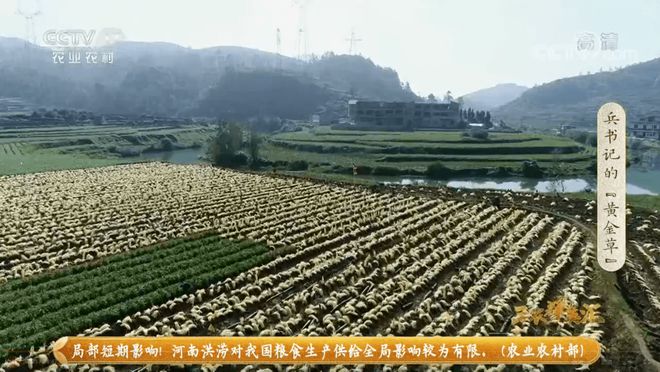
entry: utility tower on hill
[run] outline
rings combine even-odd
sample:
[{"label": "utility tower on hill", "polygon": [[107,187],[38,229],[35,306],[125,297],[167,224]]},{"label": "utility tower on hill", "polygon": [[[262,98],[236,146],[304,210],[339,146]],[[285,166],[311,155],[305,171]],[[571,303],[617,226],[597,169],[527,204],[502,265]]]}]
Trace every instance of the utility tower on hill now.
[{"label": "utility tower on hill", "polygon": [[37,43],[35,21],[35,17],[41,15],[40,4],[38,0],[34,0],[30,1],[24,0],[22,1],[18,0],[17,3],[17,8],[16,13],[21,16],[25,19],[26,35],[25,33],[26,47],[29,47],[31,44],[36,45]]},{"label": "utility tower on hill", "polygon": [[355,48],[357,43],[363,40],[361,39],[356,37],[355,30],[351,31],[350,37],[346,39],[345,40],[349,42],[349,47],[348,54],[350,55],[354,54]]},{"label": "utility tower on hill", "polygon": [[282,60],[281,55],[281,33],[280,28],[277,28],[276,33],[276,44],[277,64],[277,69],[281,69],[281,64]]},{"label": "utility tower on hill", "polygon": [[308,60],[309,34],[307,26],[307,22],[306,17],[307,9],[310,0],[294,0],[294,4],[298,7],[298,34],[297,47],[298,59],[303,60]]}]

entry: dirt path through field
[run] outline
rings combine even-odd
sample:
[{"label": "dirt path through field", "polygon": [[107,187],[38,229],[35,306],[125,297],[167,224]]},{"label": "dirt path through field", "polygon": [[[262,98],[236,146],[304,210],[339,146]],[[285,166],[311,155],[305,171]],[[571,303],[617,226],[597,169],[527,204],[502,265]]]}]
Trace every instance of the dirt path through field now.
[{"label": "dirt path through field", "polygon": [[630,332],[632,336],[640,347],[640,352],[650,364],[660,371],[660,362],[656,361],[653,357],[649,349],[639,328],[635,322],[628,314],[622,313],[621,315],[625,325]]},{"label": "dirt path through field", "polygon": [[[623,324],[624,324],[639,347],[639,351],[646,360],[651,366],[655,367],[657,371],[660,371],[660,362],[654,359],[643,336],[642,330],[635,320],[626,313],[622,311],[619,315],[623,320]],[[596,233],[594,228],[586,225],[580,221],[572,217],[566,215],[541,208],[526,206],[516,206],[519,208],[537,212],[547,213],[569,221],[580,228],[591,236],[592,241],[596,242]],[[616,301],[627,305],[618,289],[608,281],[605,281],[609,284],[607,293],[611,296],[617,297]],[[632,312],[634,310],[627,308]]]}]

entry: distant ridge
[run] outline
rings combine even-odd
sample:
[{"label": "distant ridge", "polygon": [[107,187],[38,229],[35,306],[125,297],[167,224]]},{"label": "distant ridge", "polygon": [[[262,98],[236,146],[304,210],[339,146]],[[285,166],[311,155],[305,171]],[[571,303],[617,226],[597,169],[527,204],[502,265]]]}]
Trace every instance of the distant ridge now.
[{"label": "distant ridge", "polygon": [[508,103],[514,100],[530,88],[511,83],[503,83],[492,87],[479,90],[462,96],[464,102],[464,106],[479,110],[491,110]]},{"label": "distant ridge", "polygon": [[563,123],[592,128],[595,124],[595,116],[599,107],[606,102],[613,101],[620,103],[627,110],[629,120],[637,120],[641,117],[660,111],[660,58],[635,64],[618,70],[560,79],[529,89],[518,98],[493,111],[495,119],[502,119],[511,124],[523,123],[527,125],[540,127],[557,126]]}]

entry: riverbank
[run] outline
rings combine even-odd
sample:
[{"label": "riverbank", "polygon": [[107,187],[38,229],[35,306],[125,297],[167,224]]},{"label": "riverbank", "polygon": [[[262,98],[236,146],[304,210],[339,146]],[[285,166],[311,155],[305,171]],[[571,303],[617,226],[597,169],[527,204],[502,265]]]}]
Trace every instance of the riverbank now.
[{"label": "riverbank", "polygon": [[[596,195],[595,190],[595,186],[592,192],[584,192],[583,190],[558,192],[554,191],[541,191],[530,189],[524,189],[488,187],[493,181],[482,180],[482,183],[476,185],[485,187],[466,187],[461,185],[464,181],[457,180],[444,183],[433,183],[429,184],[417,182],[392,182],[381,178],[352,176],[333,174],[322,174],[311,172],[297,172],[288,171],[280,173],[289,176],[322,181],[362,185],[376,187],[403,187],[414,186],[418,189],[440,189],[455,190],[451,192],[460,192],[461,189],[465,193],[479,193],[493,191],[511,191],[526,194],[530,194],[537,191],[543,194],[557,194],[563,197],[568,197],[588,201],[595,200]],[[647,210],[660,210],[660,195],[632,194],[628,193],[627,198],[628,204],[639,208],[643,208]],[[531,180],[531,182],[539,182],[537,181]]]}]

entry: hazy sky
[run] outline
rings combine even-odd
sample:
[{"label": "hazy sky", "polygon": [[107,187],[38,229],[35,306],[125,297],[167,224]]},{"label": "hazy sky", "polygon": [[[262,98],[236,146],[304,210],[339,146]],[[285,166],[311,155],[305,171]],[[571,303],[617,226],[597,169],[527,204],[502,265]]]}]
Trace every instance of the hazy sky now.
[{"label": "hazy sky", "polygon": [[[409,81],[414,91],[424,95],[430,93],[441,94],[449,89],[456,95],[501,83],[511,82],[530,86],[560,78],[660,57],[660,0],[548,0],[544,1],[510,0],[211,0],[0,0],[0,36],[25,37],[25,20],[16,13],[17,5],[29,10],[38,1],[42,13],[36,20],[36,34],[40,43],[44,31],[50,29],[98,29],[106,27],[119,27],[130,41],[167,41],[194,48],[222,45],[236,45],[271,51],[276,51],[276,29],[281,28],[282,53],[291,56],[298,55],[298,27],[302,24],[307,34],[308,53],[321,54],[327,50],[345,54],[349,48],[348,38],[352,29],[361,41],[355,45],[357,52],[372,59],[377,64],[395,68],[403,81]],[[617,51],[601,51],[601,33],[618,33]],[[577,39],[585,33],[594,34],[594,51],[577,51]]]}]

